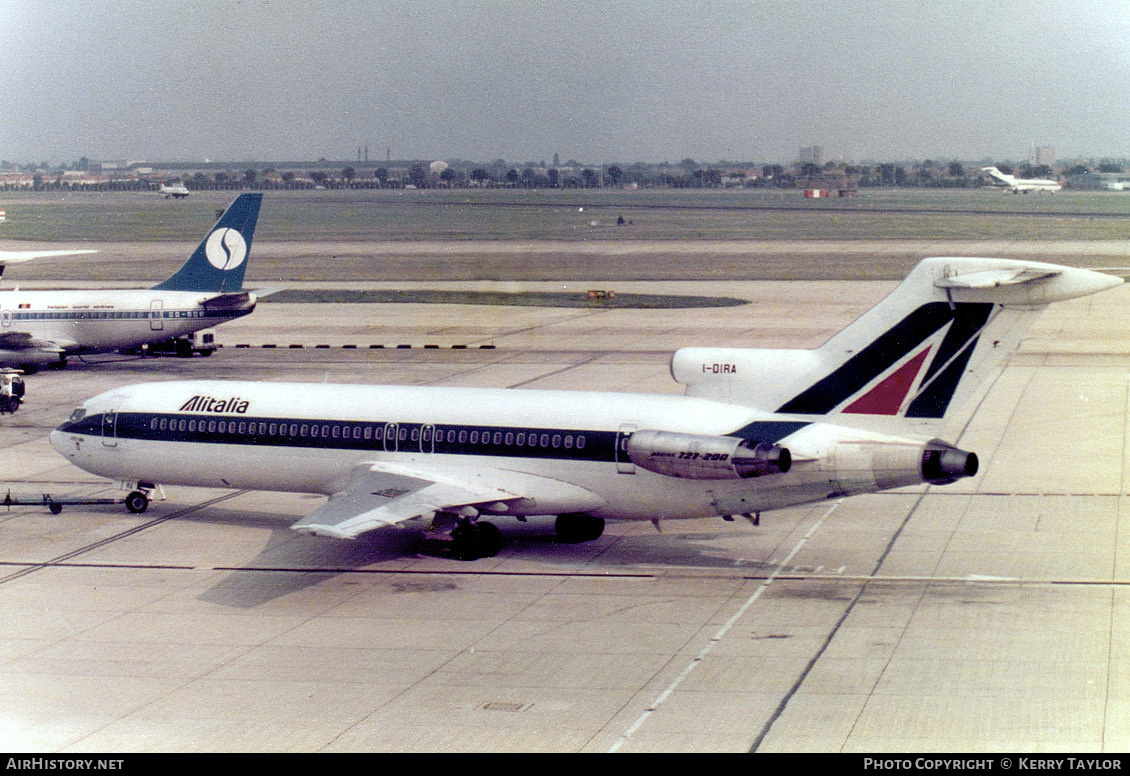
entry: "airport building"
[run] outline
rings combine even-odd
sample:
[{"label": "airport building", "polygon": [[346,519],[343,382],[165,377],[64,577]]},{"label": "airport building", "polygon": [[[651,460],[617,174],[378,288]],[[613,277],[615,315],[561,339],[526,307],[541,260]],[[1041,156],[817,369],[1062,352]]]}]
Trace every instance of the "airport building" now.
[{"label": "airport building", "polygon": [[802,164],[807,163],[811,163],[821,167],[824,165],[824,150],[822,145],[814,145],[813,146],[803,147],[799,149],[798,161]]},{"label": "airport building", "polygon": [[1089,172],[1067,176],[1066,181],[1068,187],[1073,189],[1088,190],[1100,190],[1119,191],[1130,190],[1130,173],[1102,173]]}]

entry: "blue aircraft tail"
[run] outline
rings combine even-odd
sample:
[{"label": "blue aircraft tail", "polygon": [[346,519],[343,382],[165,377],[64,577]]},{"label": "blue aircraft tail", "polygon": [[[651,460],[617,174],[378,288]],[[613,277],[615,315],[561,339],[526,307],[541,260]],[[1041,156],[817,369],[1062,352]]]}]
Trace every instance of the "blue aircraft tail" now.
[{"label": "blue aircraft tail", "polygon": [[241,291],[263,193],[245,193],[239,195],[225,211],[188,260],[170,277],[152,288],[156,290],[191,291],[229,293]]}]

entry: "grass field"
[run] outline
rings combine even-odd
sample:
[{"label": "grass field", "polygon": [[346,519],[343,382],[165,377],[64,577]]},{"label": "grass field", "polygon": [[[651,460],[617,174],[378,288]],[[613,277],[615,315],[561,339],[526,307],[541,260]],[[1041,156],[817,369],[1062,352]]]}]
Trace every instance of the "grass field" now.
[{"label": "grass field", "polygon": [[[1122,240],[1130,238],[1130,192],[1064,192],[1054,195],[1007,195],[998,190],[877,190],[862,190],[857,198],[804,199],[801,191],[725,190],[566,191],[486,190],[385,190],[266,192],[258,236],[274,241],[591,240]],[[0,194],[0,208],[7,211],[8,222],[0,225],[0,240],[101,242],[191,240],[199,237],[235,192],[197,192],[184,201],[167,200],[154,193],[39,193],[9,192]],[[616,226],[619,216],[631,223]]]},{"label": "grass field", "polygon": [[[306,281],[480,281],[761,280],[898,279],[926,255],[979,255],[1012,257],[1096,267],[1130,266],[1130,194],[1111,192],[1065,192],[1054,195],[1010,195],[997,190],[864,190],[855,198],[806,200],[800,191],[729,190],[725,191],[327,190],[265,193],[247,282],[260,285]],[[0,249],[77,246],[98,248],[99,254],[31,262],[11,272],[13,282],[158,282],[180,264],[236,193],[198,191],[186,200],[167,200],[155,193],[0,194],[8,220],[0,226]]]}]

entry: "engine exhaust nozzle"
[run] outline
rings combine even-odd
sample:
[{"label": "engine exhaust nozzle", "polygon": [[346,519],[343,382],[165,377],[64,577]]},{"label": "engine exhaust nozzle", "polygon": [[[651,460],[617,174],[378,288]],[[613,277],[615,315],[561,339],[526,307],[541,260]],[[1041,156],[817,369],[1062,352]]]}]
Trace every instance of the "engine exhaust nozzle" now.
[{"label": "engine exhaust nozzle", "polygon": [[921,472],[924,480],[933,484],[948,484],[960,479],[976,475],[979,469],[979,459],[975,453],[965,451],[939,440],[931,440],[923,450]]}]

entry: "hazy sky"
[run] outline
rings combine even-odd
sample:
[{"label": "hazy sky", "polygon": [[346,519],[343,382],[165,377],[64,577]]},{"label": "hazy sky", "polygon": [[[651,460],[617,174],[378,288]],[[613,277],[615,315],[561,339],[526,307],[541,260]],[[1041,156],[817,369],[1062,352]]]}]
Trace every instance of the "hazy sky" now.
[{"label": "hazy sky", "polygon": [[235,0],[0,0],[0,158],[15,162],[128,159],[169,160],[351,160],[366,145],[371,159],[395,159],[552,160],[554,154],[587,162],[794,161],[800,146],[822,144],[827,159],[1022,159],[1031,143],[1054,146],[1060,159],[1076,156],[1130,157],[1130,4],[1105,0],[625,0]]}]

